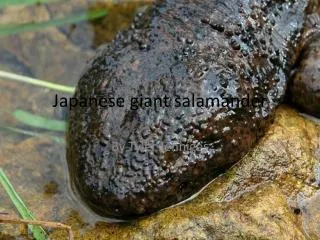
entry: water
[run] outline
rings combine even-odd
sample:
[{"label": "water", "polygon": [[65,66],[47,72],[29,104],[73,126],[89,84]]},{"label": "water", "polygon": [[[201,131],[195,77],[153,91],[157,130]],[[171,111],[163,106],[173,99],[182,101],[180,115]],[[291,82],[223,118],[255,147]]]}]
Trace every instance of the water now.
[{"label": "water", "polygon": [[[57,92],[50,90],[21,83],[0,79],[0,94],[1,98],[0,117],[0,166],[5,172],[18,193],[38,220],[64,222],[85,229],[100,220],[107,221],[115,221],[111,219],[103,219],[93,213],[83,205],[70,189],[65,154],[65,144],[56,142],[47,136],[35,137],[6,130],[2,127],[14,127],[37,134],[49,134],[45,131],[29,127],[14,120],[11,114],[18,108],[42,116],[59,119],[63,118],[61,110],[53,109],[54,97]],[[96,3],[92,1],[74,0],[66,2],[60,1],[48,4],[41,4],[34,6],[19,6],[4,8],[0,10],[0,23],[23,23],[33,21],[44,21],[54,18],[60,18],[72,14],[94,9],[107,8],[109,13],[107,17],[91,22],[83,22],[75,24],[68,24],[62,27],[51,27],[40,31],[22,33],[0,38],[0,70],[11,72],[70,86],[75,86],[87,60],[93,56],[96,48],[102,44],[110,42],[118,31],[128,27],[137,8],[147,4],[137,2],[133,3],[124,2],[116,4],[108,3]],[[7,213],[19,219],[17,212],[2,187],[0,187],[0,213]],[[0,225],[0,238],[22,235],[26,236],[25,231],[14,225]],[[65,135],[57,133],[48,133],[63,139]]]}]

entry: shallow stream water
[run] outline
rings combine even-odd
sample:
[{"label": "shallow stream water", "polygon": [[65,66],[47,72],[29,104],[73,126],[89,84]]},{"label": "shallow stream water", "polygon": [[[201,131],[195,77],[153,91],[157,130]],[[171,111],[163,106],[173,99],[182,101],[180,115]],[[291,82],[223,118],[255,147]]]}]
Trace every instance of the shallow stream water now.
[{"label": "shallow stream water", "polygon": [[[12,117],[12,113],[18,109],[49,118],[58,119],[63,119],[63,110],[52,107],[56,91],[3,79],[0,79],[0,94],[1,98],[0,115],[0,166],[5,172],[16,190],[37,219],[60,222],[78,222],[80,228],[84,229],[101,219],[85,207],[73,194],[70,187],[65,156],[64,133],[51,132],[30,127],[17,121]],[[61,27],[51,27],[40,30],[0,37],[0,70],[10,72],[65,85],[75,86],[83,68],[88,60],[93,56],[97,47],[112,40],[118,31],[128,27],[137,8],[144,7],[147,3],[125,1],[110,3],[111,1],[102,2],[78,0],[58,1],[48,4],[39,4],[32,6],[14,6],[0,9],[0,24],[36,22],[65,17],[72,14],[98,9],[107,9],[108,15],[101,19],[73,24],[67,24]],[[8,239],[12,236],[23,236],[27,239],[26,230],[13,224],[0,225],[0,238]],[[19,218],[16,210],[2,187],[0,187],[0,212]],[[20,129],[29,134],[18,133],[8,129],[8,127]],[[102,219],[106,221],[114,221],[111,219]],[[56,137],[58,141],[53,140],[52,136]],[[32,134],[39,136],[30,136]]]}]

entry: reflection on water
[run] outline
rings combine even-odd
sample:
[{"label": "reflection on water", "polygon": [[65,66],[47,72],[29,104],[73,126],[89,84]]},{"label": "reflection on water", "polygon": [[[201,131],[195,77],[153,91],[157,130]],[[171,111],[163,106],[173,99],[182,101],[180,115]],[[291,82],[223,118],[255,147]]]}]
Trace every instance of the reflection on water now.
[{"label": "reflection on water", "polygon": [[[0,23],[17,23],[37,21],[46,21],[50,19],[62,17],[72,13],[101,8],[108,8],[108,16],[93,22],[83,22],[56,28],[52,27],[36,32],[29,32],[0,38],[0,70],[8,71],[62,84],[74,86],[87,60],[94,55],[94,49],[100,45],[112,40],[118,31],[129,26],[137,8],[146,5],[142,3],[124,2],[120,4],[102,3],[93,3],[93,1],[74,0],[66,2],[60,1],[49,4],[41,4],[34,6],[18,6],[1,9],[0,16]],[[46,137],[34,137],[1,130],[0,135],[0,167],[4,169],[16,190],[36,217],[40,220],[56,221],[69,223],[74,227],[84,229],[99,220],[110,221],[110,219],[101,219],[86,208],[79,201],[71,192],[68,180],[67,168],[65,156],[65,145],[57,143]],[[17,109],[22,109],[42,116],[59,118],[59,112],[54,113],[52,106],[56,92],[20,83],[0,80],[1,107],[0,112],[0,127],[7,126],[16,127],[38,133],[45,133],[41,130],[35,129],[20,124],[13,120],[11,113]],[[17,217],[16,210],[2,188],[0,188],[0,211]],[[0,225],[0,236],[21,234],[21,228],[11,225]]]}]

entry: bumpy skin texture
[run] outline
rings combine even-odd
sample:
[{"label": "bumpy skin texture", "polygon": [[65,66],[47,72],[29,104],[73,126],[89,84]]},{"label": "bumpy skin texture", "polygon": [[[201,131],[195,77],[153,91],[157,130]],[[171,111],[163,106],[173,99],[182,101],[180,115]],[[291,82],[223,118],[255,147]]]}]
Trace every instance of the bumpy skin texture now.
[{"label": "bumpy skin texture", "polygon": [[[76,99],[105,96],[126,97],[126,104],[125,108],[77,107],[70,110],[67,155],[71,179],[76,189],[84,201],[93,209],[101,215],[127,218],[148,214],[188,198],[215,177],[218,171],[231,165],[243,157],[263,134],[272,119],[275,108],[283,98],[290,69],[296,59],[306,16],[310,2],[306,0],[273,1],[219,0],[168,0],[159,2],[149,10],[137,16],[131,29],[118,34],[113,43],[103,47],[84,72],[78,84],[75,95]],[[195,107],[148,109],[131,110],[129,98],[134,97],[162,97],[166,95],[172,98],[176,96],[190,97],[192,93],[201,98],[214,97],[220,98],[230,96],[239,98],[259,96],[267,99],[263,107],[257,107],[230,109],[225,107],[199,108]],[[191,151],[170,151],[160,146],[199,144],[203,147]],[[148,151],[132,149],[132,145],[139,146],[145,143],[152,148]]]}]

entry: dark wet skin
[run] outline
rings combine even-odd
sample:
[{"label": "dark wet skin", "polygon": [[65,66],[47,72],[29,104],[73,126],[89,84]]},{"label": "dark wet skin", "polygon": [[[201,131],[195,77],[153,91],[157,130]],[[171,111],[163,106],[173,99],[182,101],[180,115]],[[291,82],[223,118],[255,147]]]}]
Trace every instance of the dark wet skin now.
[{"label": "dark wet skin", "polygon": [[[289,95],[293,103],[299,107],[303,111],[316,116],[320,118],[320,39],[320,31],[318,30],[314,35],[311,40],[302,50],[301,54],[298,68],[296,70],[291,82],[289,86]],[[310,25],[312,30],[320,24],[320,18],[318,14],[310,16],[308,25],[312,24]]]},{"label": "dark wet skin", "polygon": [[[283,1],[207,0],[169,0],[159,1],[156,5],[135,18],[134,27],[118,34],[113,43],[103,46],[84,72],[77,86],[75,97],[80,98],[111,96],[126,98],[125,107],[74,107],[69,114],[69,122],[67,156],[71,179],[76,190],[84,201],[100,215],[126,219],[148,214],[172,205],[188,198],[198,191],[221,172],[242,158],[261,138],[272,121],[275,109],[284,97],[291,70],[299,57],[307,30],[306,23],[309,14],[313,13],[317,7],[318,1],[297,0]],[[193,95],[204,98],[210,97],[221,99],[225,97],[243,98],[247,96],[265,98],[266,102],[261,106],[240,107],[233,109],[225,107],[206,107],[148,108],[130,109],[130,97],[189,97]],[[169,150],[161,146],[190,146],[190,144],[201,146],[186,150]],[[132,146],[140,146],[146,143],[150,149],[133,149]],[[319,86],[319,72],[315,76]],[[309,40],[308,44],[315,41]]]}]

